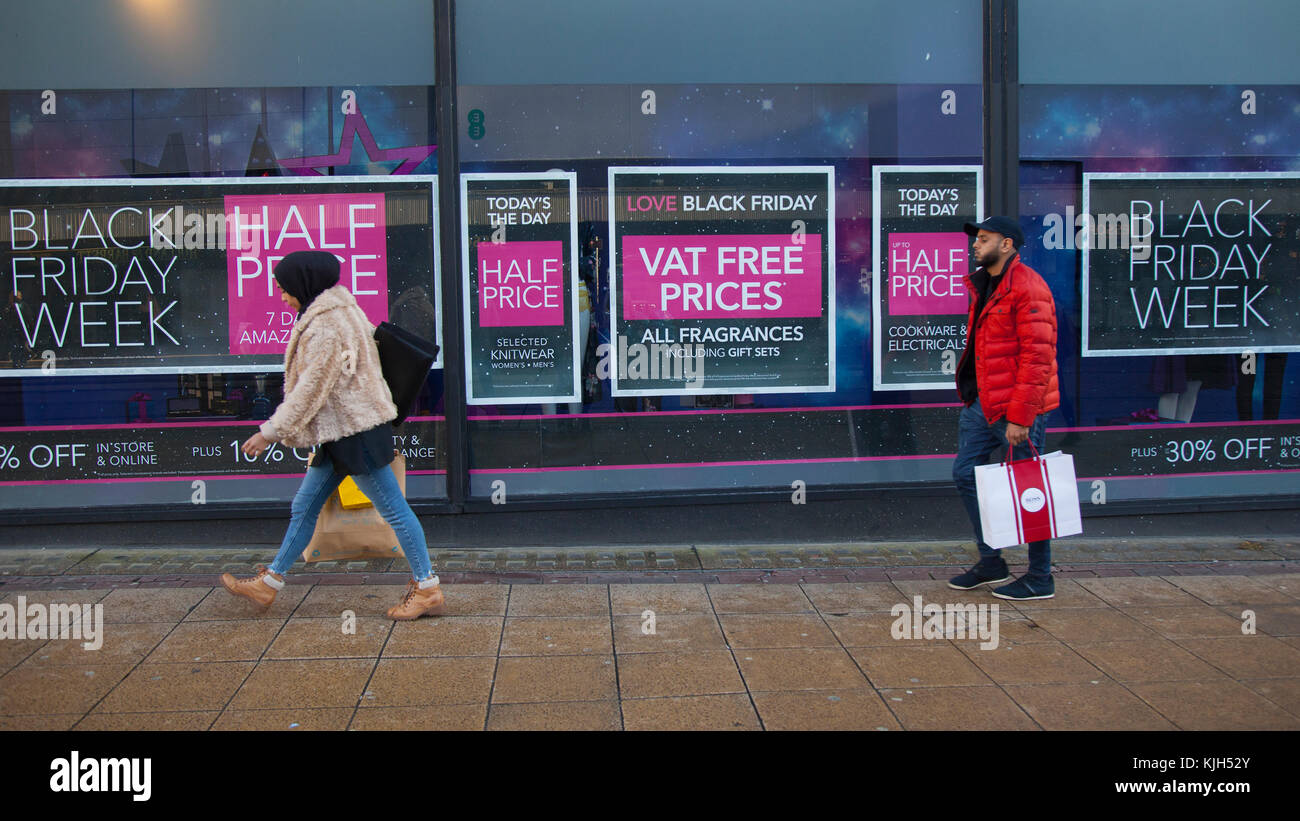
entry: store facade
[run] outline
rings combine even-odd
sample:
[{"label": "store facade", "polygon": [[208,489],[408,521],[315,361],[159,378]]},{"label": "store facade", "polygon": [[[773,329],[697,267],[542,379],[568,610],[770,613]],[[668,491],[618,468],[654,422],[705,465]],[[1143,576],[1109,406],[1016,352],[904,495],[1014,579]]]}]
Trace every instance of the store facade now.
[{"label": "store facade", "polygon": [[1022,257],[1045,277],[1057,301],[1062,406],[1049,417],[1049,446],[1074,453],[1085,508],[1158,512],[1182,505],[1282,506],[1300,497],[1300,385],[1286,364],[1300,337],[1300,60],[1286,41],[1300,16],[1283,0],[1247,1],[1226,21],[1212,2],[1093,3],[1084,18],[1071,3],[941,0],[919,8],[881,2],[662,2],[648,6],[509,0],[294,4],[52,1],[16,14],[26,42],[4,56],[0,173],[4,351],[0,351],[0,519],[209,518],[285,509],[309,454],[280,447],[251,462],[236,447],[280,401],[280,358],[292,320],[275,298],[269,269],[293,249],[331,249],[371,321],[392,320],[442,346],[411,419],[395,432],[416,509],[429,513],[732,501],[874,498],[900,490],[947,492],[957,434],[953,372],[963,349],[970,247],[961,223],[998,213],[1017,214],[1027,239]]}]

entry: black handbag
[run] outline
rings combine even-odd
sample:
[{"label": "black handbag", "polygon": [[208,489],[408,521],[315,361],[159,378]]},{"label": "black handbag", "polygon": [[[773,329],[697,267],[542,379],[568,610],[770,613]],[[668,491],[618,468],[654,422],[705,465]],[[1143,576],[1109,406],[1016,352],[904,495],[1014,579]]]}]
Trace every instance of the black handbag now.
[{"label": "black handbag", "polygon": [[393,427],[398,427],[407,417],[416,401],[439,350],[438,345],[385,320],[376,328],[374,336],[377,346],[383,376],[390,389],[398,414],[393,421]]}]

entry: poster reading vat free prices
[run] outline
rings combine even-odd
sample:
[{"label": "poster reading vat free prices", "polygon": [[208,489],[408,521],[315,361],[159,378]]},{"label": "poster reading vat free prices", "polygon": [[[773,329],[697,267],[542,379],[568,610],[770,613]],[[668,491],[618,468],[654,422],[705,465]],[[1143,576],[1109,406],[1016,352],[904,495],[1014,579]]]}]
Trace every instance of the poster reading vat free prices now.
[{"label": "poster reading vat free prices", "polygon": [[611,292],[611,381],[614,396],[826,392],[835,390],[834,191],[833,166],[767,166],[763,167],[610,167],[609,172]]},{"label": "poster reading vat free prices", "polygon": [[373,324],[388,320],[441,345],[436,179],[427,175],[401,178],[335,177],[296,179],[0,180],[0,269],[12,306],[3,323],[15,352],[0,367],[0,375],[264,372],[280,370],[297,315],[282,302],[272,274],[277,263],[295,250],[331,252],[340,262],[340,284],[350,291]]},{"label": "poster reading vat free prices", "polygon": [[875,390],[946,390],[954,388],[953,374],[965,348],[969,297],[965,278],[976,268],[970,258],[971,238],[964,233],[964,223],[982,221],[982,168],[978,166],[876,166],[873,173],[873,386]]},{"label": "poster reading vat free prices", "polygon": [[1083,205],[1090,233],[1083,247],[1083,357],[1236,353],[1300,352],[1300,172],[1151,173],[1085,173]]},{"label": "poster reading vat free prices", "polygon": [[462,175],[463,304],[468,404],[523,404],[579,401],[577,302],[577,227],[574,210],[577,174],[571,172],[481,173]]}]

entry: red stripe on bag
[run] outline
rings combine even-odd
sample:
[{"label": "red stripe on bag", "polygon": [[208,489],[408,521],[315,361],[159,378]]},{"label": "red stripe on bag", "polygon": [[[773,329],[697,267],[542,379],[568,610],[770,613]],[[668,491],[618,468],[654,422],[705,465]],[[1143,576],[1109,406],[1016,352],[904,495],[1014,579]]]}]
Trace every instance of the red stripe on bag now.
[{"label": "red stripe on bag", "polygon": [[[1011,463],[1010,467],[1015,477],[1015,490],[1014,505],[1022,525],[1020,533],[1023,542],[1031,542],[1051,538],[1052,523],[1040,458],[1032,458]],[[1024,507],[1027,500],[1032,504],[1038,504],[1035,510]]]},{"label": "red stripe on bag", "polygon": [[1024,530],[1021,513],[1019,499],[1019,493],[1013,468],[1013,463],[1009,462],[1004,464],[1007,470],[1008,484],[1011,493],[1012,505],[1018,543],[1024,543]]},{"label": "red stripe on bag", "polygon": [[1046,498],[1046,509],[1048,513],[1050,526],[1050,534],[1051,538],[1057,538],[1058,526],[1055,505],[1054,496],[1052,491],[1051,482],[1046,460],[1040,457],[1041,472],[1043,487]]}]

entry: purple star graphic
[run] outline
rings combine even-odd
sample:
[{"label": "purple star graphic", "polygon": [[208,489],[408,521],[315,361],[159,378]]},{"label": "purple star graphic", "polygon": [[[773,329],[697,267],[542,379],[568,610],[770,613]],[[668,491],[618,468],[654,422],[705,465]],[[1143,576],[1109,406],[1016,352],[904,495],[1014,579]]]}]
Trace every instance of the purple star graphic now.
[{"label": "purple star graphic", "polygon": [[279,166],[297,175],[322,175],[321,168],[337,167],[350,165],[355,138],[359,137],[369,160],[373,162],[400,160],[401,164],[390,173],[394,175],[414,173],[416,168],[435,152],[437,145],[412,146],[389,149],[379,149],[362,113],[346,114],[339,151],[333,154],[283,159],[278,160]]}]

